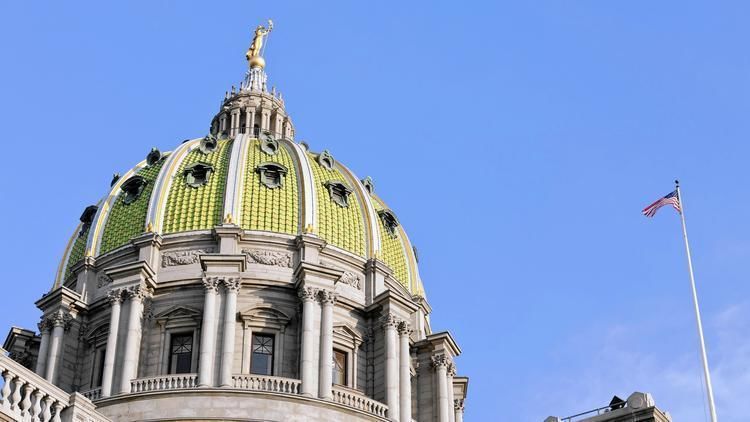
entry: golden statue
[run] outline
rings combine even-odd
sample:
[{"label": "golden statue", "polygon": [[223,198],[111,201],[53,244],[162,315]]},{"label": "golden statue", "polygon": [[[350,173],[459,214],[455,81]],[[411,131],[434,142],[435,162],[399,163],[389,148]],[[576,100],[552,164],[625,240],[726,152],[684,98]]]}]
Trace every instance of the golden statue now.
[{"label": "golden statue", "polygon": [[250,67],[259,67],[263,68],[265,66],[265,62],[261,55],[262,54],[263,40],[273,29],[273,22],[269,19],[267,28],[259,24],[255,30],[255,34],[252,42],[246,54],[247,59]]}]

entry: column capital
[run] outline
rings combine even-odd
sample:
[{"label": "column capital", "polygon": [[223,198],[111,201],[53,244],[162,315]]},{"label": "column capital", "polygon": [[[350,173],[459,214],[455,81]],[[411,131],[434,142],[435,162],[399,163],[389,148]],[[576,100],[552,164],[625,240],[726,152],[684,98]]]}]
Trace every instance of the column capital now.
[{"label": "column capital", "polygon": [[318,289],[311,287],[300,287],[298,290],[298,297],[304,302],[310,301],[314,301],[315,300],[318,293]]},{"label": "column capital", "polygon": [[464,399],[454,399],[454,409],[457,411],[463,412],[464,410]]},{"label": "column capital", "polygon": [[224,285],[228,292],[232,292],[233,293],[238,294],[241,288],[242,284],[242,279],[239,277],[222,277],[221,280],[222,284]]},{"label": "column capital", "polygon": [[383,329],[396,328],[397,328],[401,321],[393,314],[391,313],[387,313],[380,318],[380,323]]},{"label": "column capital", "polygon": [[221,281],[219,277],[210,277],[206,276],[202,278],[202,283],[204,287],[207,291],[213,291],[214,293],[218,292],[218,288]]},{"label": "column capital", "polygon": [[331,305],[335,304],[336,300],[337,300],[338,294],[332,291],[321,289],[318,291],[317,298],[319,302],[323,305]]},{"label": "column capital", "polygon": [[397,330],[398,328],[398,333],[403,336],[409,336],[412,332],[411,328],[409,323],[405,321],[401,321],[398,325]]},{"label": "column capital", "polygon": [[452,359],[447,368],[447,375],[451,377],[454,377],[456,374],[456,366]]},{"label": "column capital", "polygon": [[152,296],[152,292],[149,288],[144,285],[138,285],[129,287],[125,290],[125,294],[129,299],[142,301],[147,298]]},{"label": "column capital", "polygon": [[52,327],[64,327],[65,330],[69,329],[73,318],[69,313],[62,310],[59,310],[49,315],[46,319],[48,324]]},{"label": "column capital", "polygon": [[37,325],[40,332],[41,333],[49,332],[52,328],[52,325],[49,319],[44,316],[40,318],[40,322]]},{"label": "column capital", "polygon": [[110,304],[111,305],[118,304],[122,303],[123,299],[123,290],[118,288],[116,289],[112,289],[107,292],[107,298]]},{"label": "column capital", "polygon": [[448,356],[442,353],[431,356],[432,364],[434,369],[437,370],[443,368],[447,369],[452,363],[452,359]]}]

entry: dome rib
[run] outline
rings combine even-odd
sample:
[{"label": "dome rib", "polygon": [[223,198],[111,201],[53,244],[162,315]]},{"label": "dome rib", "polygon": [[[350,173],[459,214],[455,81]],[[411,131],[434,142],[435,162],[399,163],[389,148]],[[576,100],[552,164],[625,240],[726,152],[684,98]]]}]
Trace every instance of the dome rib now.
[{"label": "dome rib", "polygon": [[293,156],[296,158],[296,162],[299,166],[299,175],[302,185],[302,200],[300,201],[301,209],[302,223],[300,229],[301,232],[305,232],[309,226],[317,229],[317,193],[314,187],[314,178],[309,160],[304,148],[298,144],[290,141],[284,141],[291,146],[294,152]]},{"label": "dome rib", "polygon": [[368,259],[375,257],[376,253],[381,247],[381,243],[380,234],[377,226],[378,221],[374,206],[372,204],[369,194],[360,180],[349,168],[339,163],[337,163],[342,173],[353,187],[359,203],[362,208],[362,212],[366,223],[366,240],[367,244],[366,255]]},{"label": "dome rib", "polygon": [[235,224],[242,227],[243,223],[243,214],[242,210],[244,201],[244,175],[246,170],[248,149],[249,144],[248,140],[249,134],[239,134],[235,139],[230,154],[224,200],[224,206],[225,214],[230,214]]},{"label": "dome rib", "polygon": [[94,220],[96,223],[92,225],[87,242],[86,249],[86,256],[98,256],[103,235],[112,207],[119,195],[121,186],[134,175],[146,166],[146,160],[143,160],[125,174],[111,187],[109,195],[100,208]]},{"label": "dome rib", "polygon": [[162,171],[157,178],[149,203],[149,208],[146,221],[151,224],[153,232],[162,233],[165,210],[167,201],[167,197],[174,179],[174,173],[181,165],[188,152],[198,146],[199,139],[193,139],[182,144],[173,151],[167,158]]},{"label": "dome rib", "polygon": [[[71,236],[68,241],[64,250],[63,258],[58,266],[55,279],[55,282],[53,286],[53,290],[63,284],[70,269],[70,262],[69,262],[73,252],[74,246],[81,241],[85,242],[88,232],[82,239],[79,235],[80,231],[82,228],[82,223],[79,223],[76,228],[75,232]],[[85,253],[85,243],[84,245],[84,255]]]}]

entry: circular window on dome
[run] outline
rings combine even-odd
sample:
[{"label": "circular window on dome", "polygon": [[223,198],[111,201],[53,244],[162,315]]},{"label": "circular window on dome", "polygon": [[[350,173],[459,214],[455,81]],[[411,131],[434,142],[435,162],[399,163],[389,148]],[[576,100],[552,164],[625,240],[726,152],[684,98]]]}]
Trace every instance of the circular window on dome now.
[{"label": "circular window on dome", "polygon": [[256,172],[259,174],[260,182],[267,187],[273,189],[282,187],[284,178],[288,171],[287,168],[280,164],[276,163],[263,163],[256,168]]},{"label": "circular window on dome", "polygon": [[327,151],[329,150],[324,150],[323,152],[318,155],[317,160],[319,164],[323,167],[328,170],[332,170],[335,164],[335,161],[331,154]]},{"label": "circular window on dome", "polygon": [[267,154],[272,156],[278,154],[279,146],[278,141],[270,137],[268,137],[260,142],[260,149]]},{"label": "circular window on dome", "polygon": [[342,207],[348,207],[349,204],[348,199],[352,191],[349,187],[342,183],[337,181],[329,181],[324,184],[329,192],[330,198],[333,202]]},{"label": "circular window on dome", "polygon": [[126,205],[128,205],[136,201],[141,195],[144,189],[148,182],[147,180],[140,176],[133,176],[121,185],[121,189],[124,194],[122,202]]},{"label": "circular window on dome", "polygon": [[382,223],[388,233],[393,237],[397,237],[397,229],[400,224],[393,212],[387,209],[378,211],[378,213]]},{"label": "circular window on dome", "polygon": [[199,149],[203,154],[207,154],[213,152],[217,147],[218,142],[215,136],[211,135],[208,135],[202,139],[201,138]]},{"label": "circular window on dome", "polygon": [[162,156],[162,153],[156,148],[152,148],[146,158],[147,165],[151,166],[157,163],[161,160]]},{"label": "circular window on dome", "polygon": [[188,186],[196,188],[205,185],[209,180],[210,176],[214,170],[210,164],[198,162],[199,163],[194,163],[186,167],[184,171],[185,181]]}]

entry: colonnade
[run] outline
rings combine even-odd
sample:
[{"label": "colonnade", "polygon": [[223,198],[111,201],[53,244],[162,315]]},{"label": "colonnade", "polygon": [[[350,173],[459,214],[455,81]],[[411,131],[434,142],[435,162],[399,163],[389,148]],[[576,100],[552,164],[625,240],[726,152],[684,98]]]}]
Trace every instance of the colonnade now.
[{"label": "colonnade", "polygon": [[253,128],[258,127],[261,133],[267,131],[271,131],[277,136],[289,138],[293,137],[293,130],[292,125],[287,116],[270,108],[262,107],[248,107],[242,108],[235,108],[220,115],[218,123],[218,133],[228,133],[228,136],[233,137],[240,133],[252,133]]},{"label": "colonnade", "polygon": [[41,335],[41,340],[35,372],[43,377],[50,382],[54,383],[58,380],[60,362],[62,357],[63,343],[63,333],[69,329],[72,318],[69,313],[59,310],[42,319],[38,325]]},{"label": "colonnade", "polygon": [[[217,355],[220,359],[218,385],[224,387],[232,387],[232,373],[234,358],[237,304],[237,299],[241,286],[241,278],[225,276],[223,277],[204,277],[203,282],[205,290],[203,319],[201,331],[198,380],[199,386],[210,387],[215,385],[214,369],[215,365],[214,359]],[[219,355],[215,348],[219,322],[216,312],[220,286],[224,286],[224,314],[221,319],[223,323],[223,336],[221,342],[221,354]]]}]

